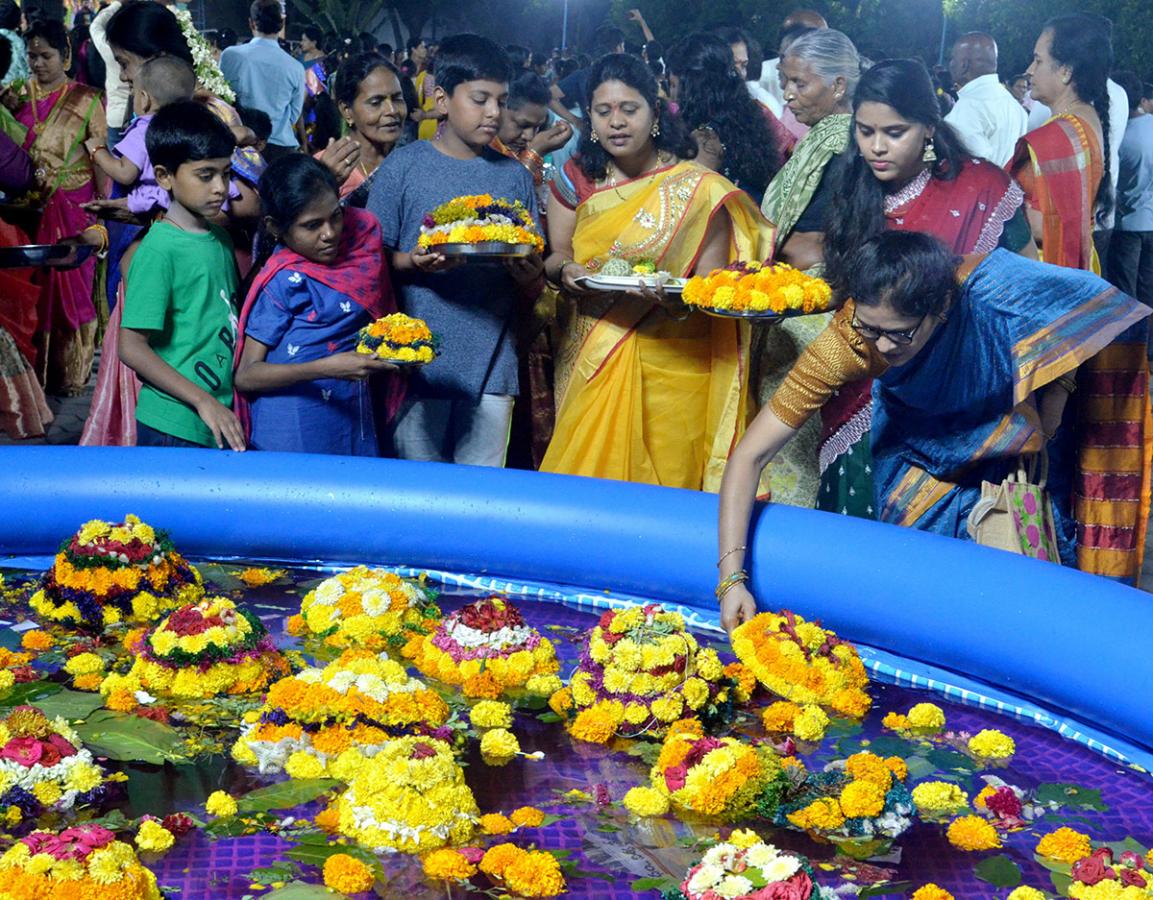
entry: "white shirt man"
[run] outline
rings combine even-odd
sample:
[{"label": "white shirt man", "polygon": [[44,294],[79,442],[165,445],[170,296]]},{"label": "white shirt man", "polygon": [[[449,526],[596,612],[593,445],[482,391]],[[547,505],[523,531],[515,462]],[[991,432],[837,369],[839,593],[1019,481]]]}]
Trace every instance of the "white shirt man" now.
[{"label": "white shirt man", "polygon": [[1026,132],[1028,127],[1028,115],[1024,109],[1004,87],[996,74],[986,74],[973,79],[959,89],[957,102],[945,119],[959,134],[970,152],[975,156],[987,159],[1003,168],[1011,159],[1017,142]]}]

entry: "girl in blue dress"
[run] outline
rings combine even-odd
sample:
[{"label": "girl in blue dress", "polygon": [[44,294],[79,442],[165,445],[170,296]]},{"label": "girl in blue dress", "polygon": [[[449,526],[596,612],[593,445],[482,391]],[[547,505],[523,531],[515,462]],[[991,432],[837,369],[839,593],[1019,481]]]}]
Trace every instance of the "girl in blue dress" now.
[{"label": "girl in blue dress", "polygon": [[399,377],[382,374],[396,370],[392,364],[355,352],[359,329],[396,309],[376,218],[365,212],[340,207],[337,182],[325,167],[310,157],[294,154],[271,165],[259,183],[265,216],[263,241],[274,248],[257,270],[240,315],[235,384],[241,400],[242,418],[249,430],[249,446],[254,449],[367,456],[378,455],[372,389],[389,395],[382,407],[393,410],[398,406]]}]

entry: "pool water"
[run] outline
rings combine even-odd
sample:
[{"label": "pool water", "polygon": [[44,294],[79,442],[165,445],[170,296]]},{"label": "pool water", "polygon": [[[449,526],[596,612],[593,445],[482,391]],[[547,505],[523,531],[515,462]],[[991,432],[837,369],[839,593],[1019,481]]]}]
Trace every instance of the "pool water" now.
[{"label": "pool water", "polygon": [[[1054,783],[1068,787],[1045,789],[1063,797],[1063,804],[1024,830],[1004,836],[1004,850],[968,854],[950,847],[941,825],[918,822],[897,841],[898,854],[862,865],[836,855],[834,848],[760,822],[747,822],[767,841],[809,855],[821,883],[892,881],[895,897],[931,880],[963,900],[1004,896],[1009,892],[979,880],[974,867],[983,860],[1003,854],[1019,867],[1026,884],[1051,891],[1049,872],[1033,859],[1033,849],[1040,835],[1067,824],[1098,840],[1120,841],[1131,836],[1147,848],[1153,839],[1153,783],[1148,775],[1126,768],[1048,730],[899,687],[874,683],[869,687],[875,706],[861,726],[838,722],[820,746],[802,754],[809,770],[866,747],[880,754],[927,758],[950,768],[930,773],[918,762],[908,784],[930,779],[956,780],[971,798],[984,786],[979,776],[986,772],[1026,791]],[[521,710],[512,726],[525,752],[544,751],[541,762],[520,757],[501,769],[484,765],[473,741],[465,758],[467,779],[482,812],[506,812],[528,804],[563,817],[552,824],[498,839],[568,852],[577,873],[568,875],[571,895],[610,898],[658,896],[655,890],[633,891],[634,880],[662,876],[679,881],[702,852],[693,842],[718,834],[716,825],[686,824],[673,817],[632,821],[620,802],[628,788],[647,783],[649,764],[641,756],[645,741],[620,741],[610,747],[573,742],[559,724],[539,721],[536,711]],[[152,866],[162,886],[180,890],[181,898],[240,898],[256,895],[250,873],[284,859],[294,842],[268,834],[214,840],[194,830]],[[219,754],[185,766],[124,766],[130,777],[121,807],[128,816],[188,811],[202,815],[206,796],[219,788],[238,794],[275,780],[245,770]],[[983,770],[961,755],[927,754],[925,746],[881,729],[883,715],[928,700],[944,708],[950,730],[972,732],[994,727],[1015,738],[1017,753],[1008,766]],[[283,648],[299,648],[299,642],[284,631],[287,617],[299,611],[300,598],[319,580],[316,570],[290,570],[284,580],[261,588],[237,590],[234,574],[247,564],[202,565],[211,592],[241,597],[254,609]],[[514,597],[527,622],[554,641],[566,677],[577,664],[581,635],[595,623],[601,612]],[[394,854],[383,858],[388,880],[384,896],[445,897],[444,887],[424,881],[415,858]],[[759,691],[737,730],[762,737],[758,711],[773,699]],[[447,587],[439,600],[447,613],[476,598],[478,593]],[[560,796],[575,788],[607,802],[567,805]],[[716,635],[697,634],[702,643],[718,647],[726,662],[733,658]],[[303,866],[302,880],[319,881],[318,869]],[[17,635],[11,631],[4,643],[13,647]],[[296,813],[315,814],[313,804]]]}]

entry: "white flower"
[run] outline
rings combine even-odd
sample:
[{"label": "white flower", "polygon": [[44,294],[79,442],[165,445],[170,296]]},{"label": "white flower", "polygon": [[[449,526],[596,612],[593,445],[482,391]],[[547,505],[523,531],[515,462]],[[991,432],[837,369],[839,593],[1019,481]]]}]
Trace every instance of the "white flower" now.
[{"label": "white flower", "polygon": [[771,863],[778,858],[778,851],[774,846],[761,843],[754,845],[746,850],[745,860],[751,866],[763,868]]},{"label": "white flower", "polygon": [[785,880],[793,876],[800,867],[800,862],[796,857],[788,855],[781,855],[761,868],[765,878],[770,883]]},{"label": "white flower", "polygon": [[134,697],[139,704],[146,705],[156,702],[157,698],[154,696],[143,690],[139,690],[134,693]]},{"label": "white flower", "polygon": [[703,863],[688,881],[688,889],[695,894],[700,894],[714,887],[724,876],[724,871],[721,867],[708,863]]},{"label": "white flower", "polygon": [[706,863],[723,867],[728,865],[738,849],[731,843],[722,842],[715,845],[708,850],[703,856],[703,861]]},{"label": "white flower", "polygon": [[714,888],[716,893],[725,898],[737,898],[751,893],[753,886],[751,881],[743,876],[739,875],[730,875]]}]

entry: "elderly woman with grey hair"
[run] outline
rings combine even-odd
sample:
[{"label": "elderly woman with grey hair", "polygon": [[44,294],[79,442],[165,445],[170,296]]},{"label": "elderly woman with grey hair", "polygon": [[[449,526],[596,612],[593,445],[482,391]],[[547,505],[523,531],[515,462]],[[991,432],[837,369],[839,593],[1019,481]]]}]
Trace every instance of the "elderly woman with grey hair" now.
[{"label": "elderly woman with grey hair", "polygon": [[[789,160],[768,185],[761,210],[775,227],[773,259],[818,274],[823,265],[823,228],[831,188],[826,173],[829,162],[847,148],[850,138],[852,98],[861,73],[861,60],[852,42],[842,33],[828,28],[807,32],[788,45],[781,58],[780,69],[785,101],[798,120],[810,128]],[[754,335],[754,370],[752,375],[759,400],[772,396],[805,347],[826,326],[828,316],[806,316],[768,325]],[[775,459],[769,471],[769,485],[775,502],[807,507],[815,506],[819,484],[818,446],[820,437],[820,424],[812,420],[801,430],[787,449]]]}]

